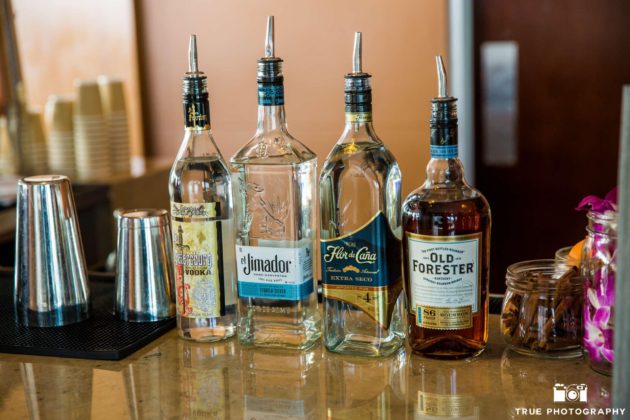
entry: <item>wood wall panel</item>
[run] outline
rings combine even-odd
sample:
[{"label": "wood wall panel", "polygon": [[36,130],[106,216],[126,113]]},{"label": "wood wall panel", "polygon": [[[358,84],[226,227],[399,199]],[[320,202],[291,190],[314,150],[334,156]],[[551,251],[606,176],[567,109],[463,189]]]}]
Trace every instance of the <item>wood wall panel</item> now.
[{"label": "wood wall panel", "polygon": [[[506,268],[509,264],[527,259],[552,258],[558,248],[574,244],[585,237],[586,213],[573,210],[582,198],[593,193],[602,197],[617,183],[617,169],[622,85],[630,82],[630,3],[624,0],[591,1],[587,0],[539,0],[528,2],[507,2],[500,0],[477,0],[475,4],[475,51],[478,69],[480,44],[491,41],[515,41],[518,45],[518,160],[513,166],[502,167],[486,164],[483,160],[483,121],[481,117],[482,97],[477,96],[477,185],[490,201],[493,213],[491,292],[503,292]],[[478,71],[475,90],[481,95],[482,89]]]}]

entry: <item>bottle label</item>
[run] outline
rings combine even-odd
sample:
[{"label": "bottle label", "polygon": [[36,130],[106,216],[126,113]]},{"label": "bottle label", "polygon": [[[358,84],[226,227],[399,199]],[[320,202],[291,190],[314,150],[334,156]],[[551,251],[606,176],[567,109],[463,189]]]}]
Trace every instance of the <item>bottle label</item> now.
[{"label": "bottle label", "polygon": [[176,271],[177,305],[179,316],[193,318],[212,318],[225,315],[224,287],[223,280],[222,242],[220,221],[216,220],[219,203],[179,203],[171,202],[172,227],[174,255]]},{"label": "bottle label", "polygon": [[185,126],[186,130],[205,130],[210,129],[209,104],[207,98],[204,100],[189,100],[184,102]]},{"label": "bottle label", "polygon": [[258,105],[273,106],[284,105],[284,91],[282,83],[258,83]]},{"label": "bottle label", "polygon": [[240,298],[261,298],[283,300],[302,300],[309,296],[314,290],[313,280],[312,253],[311,247],[307,246],[296,248],[253,246],[246,246],[236,245],[236,252],[238,275],[238,292]]},{"label": "bottle label", "polygon": [[385,329],[389,328],[394,307],[402,289],[400,249],[400,241],[392,233],[385,215],[380,211],[366,225],[347,235],[327,240],[321,240],[322,281],[324,297],[348,303],[360,309],[380,324]]},{"label": "bottle label", "polygon": [[431,158],[444,159],[454,159],[458,157],[458,145],[430,145],[430,154]]},{"label": "bottle label", "polygon": [[372,113],[370,112],[346,112],[345,115],[345,120],[346,122],[357,123],[364,123],[371,122],[372,120]]},{"label": "bottle label", "polygon": [[430,154],[431,158],[444,159],[454,159],[458,157],[458,131],[456,125],[450,125],[442,127],[434,126],[432,124],[430,131]]},{"label": "bottle label", "polygon": [[458,330],[472,327],[472,319],[479,309],[479,296],[481,248],[481,233],[453,236],[440,236],[420,235],[407,232],[408,239],[408,262],[410,309],[416,316],[416,324],[421,327],[442,330]]}]

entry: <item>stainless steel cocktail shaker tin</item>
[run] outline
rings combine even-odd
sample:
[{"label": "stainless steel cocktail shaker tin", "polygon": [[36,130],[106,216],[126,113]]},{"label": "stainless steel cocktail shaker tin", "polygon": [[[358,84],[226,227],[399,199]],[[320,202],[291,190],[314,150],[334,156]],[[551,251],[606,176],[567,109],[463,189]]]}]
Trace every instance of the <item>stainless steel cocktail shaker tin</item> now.
[{"label": "stainless steel cocktail shaker tin", "polygon": [[118,229],[116,263],[116,290],[114,308],[115,314],[123,320],[137,322],[155,321],[175,316],[175,298],[173,256],[169,215],[166,210],[144,209],[123,210],[119,209],[115,213]]},{"label": "stainless steel cocktail shaker tin", "polygon": [[15,270],[15,292],[14,299],[17,322],[25,326],[44,327],[60,326],[83,321],[89,317],[89,287],[86,266],[70,180],[64,175],[38,175],[24,178],[18,181]]}]

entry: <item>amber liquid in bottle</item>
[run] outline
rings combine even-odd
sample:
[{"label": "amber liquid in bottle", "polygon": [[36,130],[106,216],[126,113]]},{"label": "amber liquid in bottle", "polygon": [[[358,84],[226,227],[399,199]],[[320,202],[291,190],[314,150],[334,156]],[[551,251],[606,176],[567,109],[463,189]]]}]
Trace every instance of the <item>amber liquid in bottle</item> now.
[{"label": "amber liquid in bottle", "polygon": [[467,184],[461,162],[457,157],[457,122],[456,99],[446,95],[446,79],[442,62],[439,58],[440,95],[432,100],[431,129],[431,158],[427,167],[427,179],[423,185],[409,195],[403,204],[402,211],[404,275],[408,304],[408,337],[410,346],[415,353],[434,358],[454,359],[474,356],[484,351],[488,338],[488,296],[491,217],[489,205],[481,193]]},{"label": "amber liquid in bottle", "polygon": [[[481,279],[489,279],[490,217],[490,207],[482,195],[457,201],[445,202],[430,202],[419,193],[413,193],[407,199],[403,207],[403,228],[405,232],[403,240],[404,266],[405,273],[409,272],[409,250],[407,237],[409,232],[427,235],[449,236],[482,233],[482,253],[485,257],[480,260]],[[410,346],[415,353],[431,357],[453,359],[473,356],[480,353],[485,348],[488,338],[488,282],[480,281],[478,285],[478,293],[480,304],[478,313],[472,316],[472,327],[459,330],[442,330],[419,327],[416,323],[417,314],[408,311],[408,337]],[[405,288],[410,289],[409,276],[405,277]]]}]

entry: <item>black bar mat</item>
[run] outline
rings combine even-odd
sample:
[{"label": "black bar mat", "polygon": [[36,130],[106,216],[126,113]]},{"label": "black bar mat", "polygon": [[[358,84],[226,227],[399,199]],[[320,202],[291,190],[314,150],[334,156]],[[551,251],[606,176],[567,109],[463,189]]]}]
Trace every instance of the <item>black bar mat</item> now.
[{"label": "black bar mat", "polygon": [[112,312],[114,297],[114,279],[112,274],[90,274],[89,278],[92,305],[90,318],[82,322],[61,327],[43,328],[22,327],[14,321],[13,307],[13,270],[0,270],[0,353],[7,353],[104,360],[119,360],[134,352],[167,332],[175,326],[176,320],[172,319],[154,322],[136,323],[122,321],[115,317]]}]

